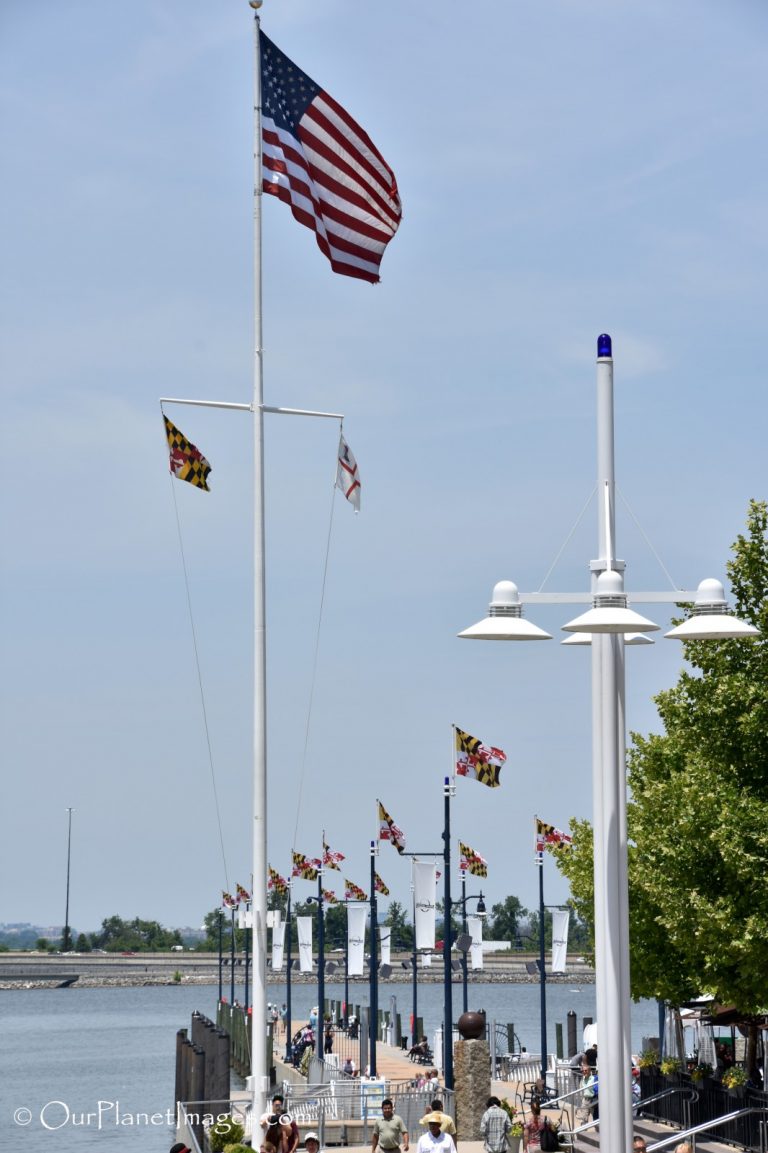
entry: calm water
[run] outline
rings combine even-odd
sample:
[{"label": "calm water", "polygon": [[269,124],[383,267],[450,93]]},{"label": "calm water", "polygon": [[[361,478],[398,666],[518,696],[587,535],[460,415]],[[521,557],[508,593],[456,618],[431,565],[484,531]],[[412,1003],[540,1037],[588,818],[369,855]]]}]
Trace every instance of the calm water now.
[{"label": "calm water", "polygon": [[[176,1031],[188,1027],[195,1009],[212,1018],[215,1013],[217,986],[162,986],[162,987],[0,991],[0,1018],[3,1028],[0,1132],[13,1139],[13,1149],[69,1151],[102,1148],[117,1153],[136,1150],[166,1153],[174,1138],[166,1112],[173,1109]],[[539,1050],[539,990],[537,985],[469,985],[469,1008],[486,1010],[490,1019],[513,1023],[522,1044],[532,1051]],[[567,1010],[574,1009],[580,1028],[582,1016],[595,1016],[594,986],[549,985],[547,996],[549,1047],[554,1052],[555,1022],[565,1025]],[[418,1010],[430,1038],[442,1019],[443,987],[436,984],[419,986]],[[645,1002],[633,1007],[633,1051],[640,1050],[643,1036],[657,1033],[656,1003]],[[411,1012],[411,986],[381,984],[379,998],[380,1007],[389,1008],[392,994],[405,1021]],[[315,985],[292,986],[293,1019],[306,1019],[317,999]],[[367,1004],[367,986],[351,985],[350,1002]],[[285,986],[269,985],[268,998],[282,1002],[285,998]],[[326,982],[326,996],[341,1000],[344,986]],[[453,985],[455,1017],[461,1009],[461,986]]]}]

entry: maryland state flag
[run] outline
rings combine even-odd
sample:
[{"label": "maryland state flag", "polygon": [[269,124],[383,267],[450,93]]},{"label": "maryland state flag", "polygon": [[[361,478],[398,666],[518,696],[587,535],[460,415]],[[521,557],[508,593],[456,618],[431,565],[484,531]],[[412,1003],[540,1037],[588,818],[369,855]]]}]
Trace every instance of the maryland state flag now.
[{"label": "maryland state flag", "polygon": [[327,842],[323,838],[323,852],[322,863],[324,867],[340,871],[340,862],[345,861],[345,856],[340,852],[333,852]]},{"label": "maryland state flag", "polygon": [[403,854],[405,850],[405,836],[401,829],[397,826],[380,801],[378,801],[378,807],[379,829],[378,840],[389,840],[399,853]]},{"label": "maryland state flag", "polygon": [[285,895],[288,891],[289,886],[288,881],[284,878],[275,870],[270,866],[268,866],[268,882],[267,887],[269,891],[273,889],[281,896]]},{"label": "maryland state flag", "polygon": [[549,848],[559,849],[570,848],[573,842],[572,836],[535,816],[535,852],[540,853]]},{"label": "maryland state flag", "polygon": [[236,886],[237,903],[243,902],[247,903],[251,901],[251,894],[242,886],[238,883]]},{"label": "maryland state flag", "polygon": [[459,842],[460,858],[460,870],[481,877],[487,877],[487,861],[474,850],[462,842]]},{"label": "maryland state flag", "polygon": [[367,901],[368,897],[364,890],[352,882],[345,878],[345,900]]},{"label": "maryland state flag", "polygon": [[338,899],[335,894],[331,890],[323,889],[322,891],[325,902],[330,905],[334,905],[339,903]]},{"label": "maryland state flag", "polygon": [[293,863],[292,876],[308,880],[316,880],[318,876],[318,872],[321,862],[315,859],[308,859],[303,854],[293,851],[292,856]]},{"label": "maryland state flag", "polygon": [[374,873],[375,883],[375,891],[385,896],[391,895],[389,889],[377,873]]},{"label": "maryland state flag", "polygon": [[224,890],[222,893],[222,907],[230,909],[236,909],[238,902],[233,896]]},{"label": "maryland state flag", "polygon": [[170,457],[170,471],[178,478],[186,481],[206,491],[210,491],[206,481],[212,467],[196,447],[184,437],[182,433],[164,416],[165,427]]},{"label": "maryland state flag", "polygon": [[455,731],[457,756],[456,771],[458,775],[475,779],[487,786],[493,788],[500,786],[500,771],[506,760],[505,752],[497,748],[485,745],[478,739],[473,737],[454,726]]}]

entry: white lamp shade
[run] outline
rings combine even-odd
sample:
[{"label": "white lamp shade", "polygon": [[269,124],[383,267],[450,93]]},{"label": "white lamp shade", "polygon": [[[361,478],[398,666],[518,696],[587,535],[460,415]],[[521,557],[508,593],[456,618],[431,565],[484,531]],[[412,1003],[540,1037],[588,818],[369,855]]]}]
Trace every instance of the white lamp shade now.
[{"label": "white lamp shade", "polygon": [[523,619],[521,602],[518,589],[514,582],[505,580],[497,583],[494,587],[488,616],[481,621],[460,632],[458,636],[464,639],[521,641],[552,639],[551,635],[529,622]]},{"label": "white lamp shade", "polygon": [[684,640],[741,638],[759,635],[759,629],[726,612],[727,604],[722,583],[712,578],[707,578],[699,584],[691,616],[683,622],[665,634],[666,638]]},{"label": "white lamp shade", "polygon": [[758,629],[734,616],[727,614],[697,615],[695,614],[665,634],[667,638],[684,640],[741,638],[761,635]]},{"label": "white lamp shade", "polygon": [[[591,635],[583,633],[574,633],[561,641],[561,645],[572,646],[590,646],[592,642]],[[651,638],[641,633],[626,633],[624,636],[624,642],[625,646],[630,646],[651,645],[655,643]]]},{"label": "white lamp shade", "polygon": [[563,626],[564,631],[576,633],[602,633],[615,634],[624,633],[635,634],[658,630],[659,626],[627,607],[621,574],[615,570],[609,569],[600,574],[597,580],[594,601],[594,607]]},{"label": "white lamp shade", "polygon": [[541,640],[552,639],[552,635],[548,633],[521,617],[488,617],[457,634],[460,638],[467,639],[490,640]]},{"label": "white lamp shade", "polygon": [[658,625],[630,609],[614,606],[592,608],[585,613],[563,626],[563,631],[578,633],[639,633],[659,630]]}]

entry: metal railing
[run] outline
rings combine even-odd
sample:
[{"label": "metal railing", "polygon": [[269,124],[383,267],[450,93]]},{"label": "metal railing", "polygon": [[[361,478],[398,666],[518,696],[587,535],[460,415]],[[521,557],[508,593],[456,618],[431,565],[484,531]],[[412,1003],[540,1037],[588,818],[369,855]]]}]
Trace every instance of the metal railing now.
[{"label": "metal railing", "polygon": [[[761,1106],[749,1106],[733,1111],[716,1119],[711,1119],[692,1126],[685,1130],[647,1146],[647,1153],[652,1153],[693,1137],[693,1144],[695,1149],[695,1136],[705,1133],[710,1134],[715,1130],[727,1126],[733,1126],[740,1121],[756,1120],[755,1130],[758,1139],[757,1144],[738,1141],[733,1143],[742,1145],[746,1148],[756,1150],[760,1153],[765,1153],[768,1148],[768,1109]],[[726,1134],[725,1140],[729,1140]],[[749,1130],[753,1127],[748,1125]]]}]

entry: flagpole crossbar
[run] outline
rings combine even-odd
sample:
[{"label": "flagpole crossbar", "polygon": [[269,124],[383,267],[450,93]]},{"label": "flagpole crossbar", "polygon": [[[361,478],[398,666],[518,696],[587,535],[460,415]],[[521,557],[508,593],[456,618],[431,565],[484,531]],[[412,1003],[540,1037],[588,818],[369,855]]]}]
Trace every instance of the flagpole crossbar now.
[{"label": "flagpole crossbar", "polygon": [[254,407],[251,404],[219,401],[161,397],[159,399],[160,405],[166,403],[237,410],[252,412]]},{"label": "flagpole crossbar", "polygon": [[345,414],[290,408],[261,405],[262,412],[275,414],[305,416],[335,419],[343,421]]}]

